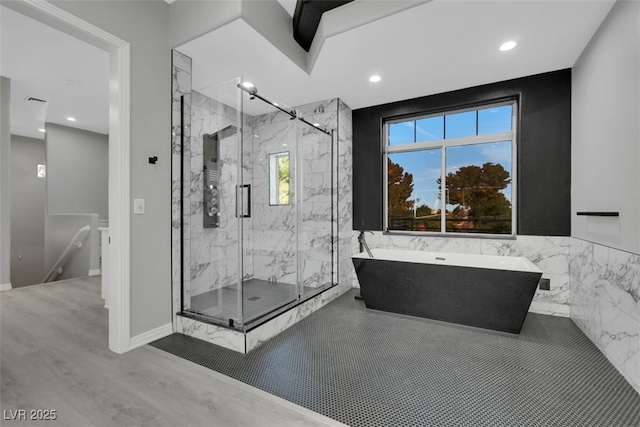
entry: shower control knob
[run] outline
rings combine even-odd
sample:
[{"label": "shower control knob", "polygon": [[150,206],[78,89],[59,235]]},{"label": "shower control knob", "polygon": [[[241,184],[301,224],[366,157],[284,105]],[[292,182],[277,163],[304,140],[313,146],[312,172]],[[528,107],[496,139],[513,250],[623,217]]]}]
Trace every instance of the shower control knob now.
[{"label": "shower control knob", "polygon": [[218,190],[215,188],[210,188],[210,191],[211,195],[216,196],[218,194]]},{"label": "shower control knob", "polygon": [[214,213],[212,211],[208,211],[208,216],[210,217],[214,216]]},{"label": "shower control knob", "polygon": [[212,204],[215,205],[217,204],[217,200],[214,198],[212,198],[211,201]]}]

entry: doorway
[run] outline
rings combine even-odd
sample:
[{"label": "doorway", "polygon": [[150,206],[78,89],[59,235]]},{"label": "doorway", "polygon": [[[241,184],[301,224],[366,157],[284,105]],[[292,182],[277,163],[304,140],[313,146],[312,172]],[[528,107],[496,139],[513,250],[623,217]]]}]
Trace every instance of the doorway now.
[{"label": "doorway", "polygon": [[93,45],[109,53],[110,72],[109,77],[109,196],[110,241],[108,247],[110,287],[109,292],[109,349],[117,353],[124,353],[130,349],[130,220],[129,216],[130,206],[130,48],[129,43],[104,31],[45,1],[39,0],[18,0],[2,4],[6,7]]}]

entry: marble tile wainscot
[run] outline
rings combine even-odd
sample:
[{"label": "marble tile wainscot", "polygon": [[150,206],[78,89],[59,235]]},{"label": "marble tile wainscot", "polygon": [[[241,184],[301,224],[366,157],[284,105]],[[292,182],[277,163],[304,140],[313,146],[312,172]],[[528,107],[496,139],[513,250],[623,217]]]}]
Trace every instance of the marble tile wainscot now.
[{"label": "marble tile wainscot", "polygon": [[611,248],[572,237],[570,249],[571,318],[640,394],[640,255]]}]

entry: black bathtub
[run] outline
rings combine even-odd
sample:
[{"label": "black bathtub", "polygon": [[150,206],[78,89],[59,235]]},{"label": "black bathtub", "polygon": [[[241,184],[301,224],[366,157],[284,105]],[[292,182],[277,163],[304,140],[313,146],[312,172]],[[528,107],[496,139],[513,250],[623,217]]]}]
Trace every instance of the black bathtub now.
[{"label": "black bathtub", "polygon": [[482,328],[519,334],[543,272],[526,258],[482,255],[471,255],[380,249],[374,249],[372,260],[365,252],[352,257],[363,297],[367,308],[421,317]]}]

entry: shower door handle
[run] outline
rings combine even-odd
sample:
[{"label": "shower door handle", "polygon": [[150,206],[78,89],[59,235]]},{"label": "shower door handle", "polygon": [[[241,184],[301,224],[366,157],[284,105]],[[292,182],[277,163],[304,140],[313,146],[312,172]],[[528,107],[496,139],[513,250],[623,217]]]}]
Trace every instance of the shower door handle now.
[{"label": "shower door handle", "polygon": [[[244,218],[250,218],[251,216],[251,185],[248,184],[239,186],[242,192],[246,187],[247,191],[247,212],[245,215],[244,210],[244,206],[241,207],[241,209],[239,217]],[[243,205],[244,203],[244,196],[243,198]]]}]

